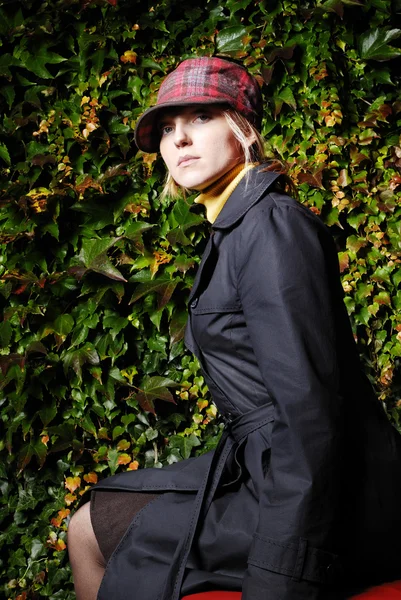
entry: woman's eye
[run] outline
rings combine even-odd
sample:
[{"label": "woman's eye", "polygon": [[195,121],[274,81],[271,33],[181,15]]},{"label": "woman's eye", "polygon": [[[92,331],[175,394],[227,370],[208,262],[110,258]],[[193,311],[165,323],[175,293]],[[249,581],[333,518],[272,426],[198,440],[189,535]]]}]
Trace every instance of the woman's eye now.
[{"label": "woman's eye", "polygon": [[210,115],[206,114],[201,114],[197,116],[195,120],[196,120],[203,123],[208,121],[210,119]]},{"label": "woman's eye", "polygon": [[161,126],[160,129],[161,135],[166,135],[172,131],[172,126],[166,125],[165,126]]}]

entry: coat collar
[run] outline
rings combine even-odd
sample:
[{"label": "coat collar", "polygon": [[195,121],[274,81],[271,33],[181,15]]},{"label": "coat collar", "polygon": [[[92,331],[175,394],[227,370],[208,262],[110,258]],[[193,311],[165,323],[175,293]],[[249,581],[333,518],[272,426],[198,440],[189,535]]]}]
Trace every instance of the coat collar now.
[{"label": "coat collar", "polygon": [[249,171],[234,190],[229,199],[224,205],[216,220],[212,226],[212,230],[226,229],[232,227],[238,220],[242,218],[251,207],[257,203],[271,185],[282,173],[271,171],[263,171],[265,165],[261,165]]}]

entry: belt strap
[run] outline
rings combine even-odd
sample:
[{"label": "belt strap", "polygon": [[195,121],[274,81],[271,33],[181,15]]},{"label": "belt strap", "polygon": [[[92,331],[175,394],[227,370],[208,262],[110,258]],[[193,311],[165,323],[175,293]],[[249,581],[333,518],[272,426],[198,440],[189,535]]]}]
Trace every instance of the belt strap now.
[{"label": "belt strap", "polygon": [[239,443],[248,435],[257,429],[274,420],[274,407],[271,403],[267,405],[263,405],[244,414],[236,418],[229,424],[230,432],[235,441]]},{"label": "belt strap", "polygon": [[281,544],[274,540],[254,533],[253,541],[247,563],[269,571],[288,575],[297,580],[301,579],[317,583],[330,584],[339,584],[343,575],[342,566],[338,555],[309,546],[308,541],[300,537],[298,544],[292,543]]},{"label": "belt strap", "polygon": [[158,600],[180,600],[180,593],[188,559],[200,519],[201,514],[207,511],[216,491],[228,457],[232,449],[244,441],[248,435],[273,420],[273,405],[265,405],[238,417],[226,425],[216,448],[210,465],[195,498],[193,510],[186,534],[181,540],[176,549],[169,572],[164,585],[163,591]]}]

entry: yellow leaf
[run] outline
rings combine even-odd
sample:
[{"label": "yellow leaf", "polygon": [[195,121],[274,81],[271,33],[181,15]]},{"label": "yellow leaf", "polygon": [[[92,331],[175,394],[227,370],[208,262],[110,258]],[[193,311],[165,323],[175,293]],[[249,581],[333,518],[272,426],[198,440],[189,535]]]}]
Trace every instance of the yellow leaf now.
[{"label": "yellow leaf", "polygon": [[37,187],[39,188],[34,188],[29,192],[25,195],[35,200],[51,194],[53,193],[48,189],[43,187]]},{"label": "yellow leaf", "polygon": [[122,440],[120,440],[117,445],[117,449],[118,451],[122,451],[127,450],[130,446],[131,445],[129,441],[124,439]]},{"label": "yellow leaf", "polygon": [[206,400],[199,400],[197,403],[197,405],[200,411],[201,411],[208,406],[208,401]]},{"label": "yellow leaf", "polygon": [[136,64],[137,56],[137,54],[133,51],[129,50],[125,52],[124,53],[120,58],[121,62],[126,63],[131,63]]},{"label": "yellow leaf", "polygon": [[65,501],[67,505],[71,505],[72,503],[76,501],[77,497],[74,495],[70,493],[65,496]]}]

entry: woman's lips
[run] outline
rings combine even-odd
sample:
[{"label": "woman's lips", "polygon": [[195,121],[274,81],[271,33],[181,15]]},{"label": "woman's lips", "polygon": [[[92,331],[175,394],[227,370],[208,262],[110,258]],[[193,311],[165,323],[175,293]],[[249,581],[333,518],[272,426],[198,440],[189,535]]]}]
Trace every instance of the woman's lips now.
[{"label": "woman's lips", "polygon": [[187,155],[180,157],[178,161],[177,166],[185,167],[188,166],[198,159],[200,157],[195,156]]}]

